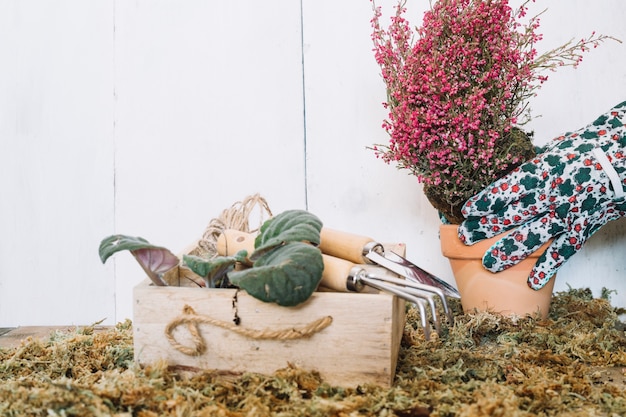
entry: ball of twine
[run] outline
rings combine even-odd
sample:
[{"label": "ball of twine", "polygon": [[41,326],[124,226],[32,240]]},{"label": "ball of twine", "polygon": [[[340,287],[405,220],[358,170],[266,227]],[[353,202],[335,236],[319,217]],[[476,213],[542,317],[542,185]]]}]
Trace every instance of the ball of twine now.
[{"label": "ball of twine", "polygon": [[[229,208],[224,210],[219,217],[212,219],[207,226],[200,240],[190,254],[206,258],[212,258],[217,256],[217,241],[219,237],[227,229],[232,229],[248,233],[253,233],[258,232],[263,223],[273,215],[266,200],[261,195],[257,193],[235,203]],[[258,225],[252,229],[250,224],[251,218],[255,211],[258,211]]]}]

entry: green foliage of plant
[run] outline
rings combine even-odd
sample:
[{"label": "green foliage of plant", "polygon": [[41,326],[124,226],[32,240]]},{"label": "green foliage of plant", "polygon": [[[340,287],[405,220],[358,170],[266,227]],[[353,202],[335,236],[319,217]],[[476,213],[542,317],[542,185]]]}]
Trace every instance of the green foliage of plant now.
[{"label": "green foliage of plant", "polygon": [[[224,288],[234,285],[246,291],[254,297],[266,302],[274,302],[283,306],[294,306],[307,300],[316,289],[322,277],[323,263],[321,252],[316,246],[320,244],[321,221],[318,217],[304,210],[288,210],[266,221],[261,227],[260,232],[255,241],[255,250],[248,259],[247,251],[241,251],[233,256],[223,256],[207,259],[193,255],[183,255],[183,263],[195,273],[203,277],[207,288]],[[103,239],[99,248],[99,255],[103,263],[111,256],[120,251],[129,250],[154,283],[161,286],[168,285],[162,278],[163,274],[179,264],[179,258],[166,248],[154,245],[143,238],[117,234]],[[241,271],[233,271],[237,263],[249,268]]]},{"label": "green foliage of plant", "polygon": [[211,259],[207,259],[193,255],[183,255],[183,263],[188,266],[193,272],[203,277],[207,288],[223,288],[228,286],[229,282],[226,276],[228,272],[232,271],[237,263],[247,263],[247,251],[243,250],[238,252],[233,256],[224,256]]},{"label": "green foliage of plant", "polygon": [[[184,261],[189,268],[209,281],[222,280],[221,276],[227,273],[229,283],[245,290],[254,297],[265,302],[274,302],[283,306],[294,306],[307,300],[316,289],[321,279],[323,268],[323,259],[320,250],[314,246],[319,244],[322,221],[314,215],[304,210],[288,210],[266,221],[260,228],[260,233],[255,240],[255,250],[248,259],[240,251],[235,257],[239,257],[238,261],[232,257],[217,257],[203,262],[197,257],[185,257]],[[247,262],[250,268],[232,272],[235,262]]]},{"label": "green foliage of plant", "polygon": [[[261,226],[260,233],[255,240],[255,251],[260,253],[288,242],[308,242],[316,246],[320,244],[320,232],[322,227],[322,223],[320,219],[308,212],[303,210],[288,210],[275,217],[268,220]],[[253,253],[252,258],[255,258]]]},{"label": "green foliage of plant", "polygon": [[130,251],[142,268],[151,279],[155,285],[163,286],[168,285],[162,280],[162,275],[179,264],[179,260],[177,256],[164,247],[153,245],[143,238],[117,234],[104,238],[101,242],[99,248],[99,255],[102,262],[104,263],[115,253],[126,250]]},{"label": "green foliage of plant", "polygon": [[290,242],[262,254],[254,263],[254,267],[246,270],[229,273],[229,279],[231,283],[246,290],[251,296],[266,302],[274,302],[283,306],[294,306],[307,300],[316,289],[321,279],[323,268],[323,259],[319,249],[306,243],[300,242]]}]

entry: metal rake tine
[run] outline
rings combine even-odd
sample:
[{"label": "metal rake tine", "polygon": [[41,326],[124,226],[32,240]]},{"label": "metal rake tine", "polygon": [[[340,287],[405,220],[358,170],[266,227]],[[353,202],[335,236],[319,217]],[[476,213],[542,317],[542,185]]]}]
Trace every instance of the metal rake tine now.
[{"label": "metal rake tine", "polygon": [[[430,286],[422,283],[416,282],[409,278],[405,279],[401,279],[390,277],[385,276],[384,278],[374,277],[377,279],[392,283],[398,285],[402,286],[408,291],[409,287],[413,291],[419,292],[419,294],[427,293],[431,293],[437,295],[441,300],[444,311],[448,320],[451,325],[454,323],[454,318],[451,311],[448,306],[445,295],[442,290],[436,287]],[[435,311],[434,304],[433,306],[433,311]]]},{"label": "metal rake tine", "polygon": [[[420,311],[421,324],[425,335],[425,339],[430,341],[430,328],[426,306],[426,301],[423,299],[412,295],[393,285],[387,285],[379,279],[374,279],[367,277],[360,277],[361,280],[368,285],[379,290],[396,295],[416,305]],[[438,334],[440,330],[437,322],[435,319],[435,323]]]},{"label": "metal rake tine", "polygon": [[448,321],[449,325],[454,325],[454,316],[451,310],[448,305],[446,298],[441,292],[439,288],[429,286],[424,284],[418,283],[413,282],[411,278],[407,278],[407,280],[412,282],[406,284],[408,288],[419,288],[421,291],[434,293],[439,296],[442,304],[443,309]]},{"label": "metal rake tine", "polygon": [[[379,285],[389,288],[388,283],[393,283],[398,292],[396,294],[414,303],[414,296],[421,300],[428,302],[431,310],[431,314],[437,334],[441,334],[441,327],[440,320],[438,315],[434,298],[435,294],[413,288],[409,286],[404,286],[405,280],[402,280],[389,277],[381,278],[380,277],[368,276],[368,280],[375,280],[379,282]],[[369,286],[371,282],[372,281],[367,281]]]},{"label": "metal rake tine", "polygon": [[409,279],[414,282],[434,287],[440,290],[446,295],[450,297],[460,299],[460,295],[456,289],[449,284],[426,271],[420,268],[416,265],[405,258],[392,251],[384,252],[384,255],[374,251],[370,251],[364,256],[369,260],[394,272],[397,274]]},{"label": "metal rake tine", "polygon": [[433,321],[437,332],[437,334],[441,335],[441,322],[438,315],[436,305],[433,294],[432,294],[411,288],[405,288],[404,291],[419,298],[427,300],[430,306],[432,314]]}]

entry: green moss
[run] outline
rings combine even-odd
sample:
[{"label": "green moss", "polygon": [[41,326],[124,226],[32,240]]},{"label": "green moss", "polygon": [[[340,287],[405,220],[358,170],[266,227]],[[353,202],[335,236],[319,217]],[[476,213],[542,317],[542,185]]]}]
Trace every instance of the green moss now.
[{"label": "green moss", "polygon": [[0,416],[76,416],[109,415],[145,417],[154,416],[356,416],[363,415],[415,417],[422,416],[569,416],[626,415],[626,337],[616,311],[606,298],[594,298],[589,290],[572,290],[554,296],[549,318],[544,321],[534,318],[510,319],[486,313],[463,314],[458,302],[451,302],[456,315],[455,326],[444,328],[444,336],[425,341],[419,325],[419,316],[415,309],[409,307],[394,386],[389,388],[371,385],[347,388],[328,385],[318,374],[288,367],[271,375],[246,374],[236,375],[212,372],[186,373],[169,369],[163,363],[141,368],[132,363],[132,327],[128,321],[102,333],[86,328],[67,333],[55,333],[45,341],[29,340],[18,348],[0,351]]}]

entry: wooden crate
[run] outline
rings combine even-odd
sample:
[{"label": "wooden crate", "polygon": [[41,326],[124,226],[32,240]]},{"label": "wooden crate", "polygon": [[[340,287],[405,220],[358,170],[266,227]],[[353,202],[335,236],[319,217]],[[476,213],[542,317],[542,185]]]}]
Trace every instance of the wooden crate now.
[{"label": "wooden crate", "polygon": [[[285,307],[259,301],[241,290],[227,289],[208,289],[193,287],[157,287],[146,280],[134,288],[134,338],[135,360],[143,365],[164,359],[170,366],[239,373],[248,372],[268,374],[291,365],[304,369],[318,371],[324,380],[333,385],[348,387],[369,383],[390,386],[393,382],[405,320],[405,302],[397,297],[379,293],[359,293],[315,292],[309,300],[296,307]],[[192,334],[195,328],[199,332],[195,340]],[[288,335],[295,337],[291,339],[279,339]],[[237,316],[240,325],[234,324]]]}]

